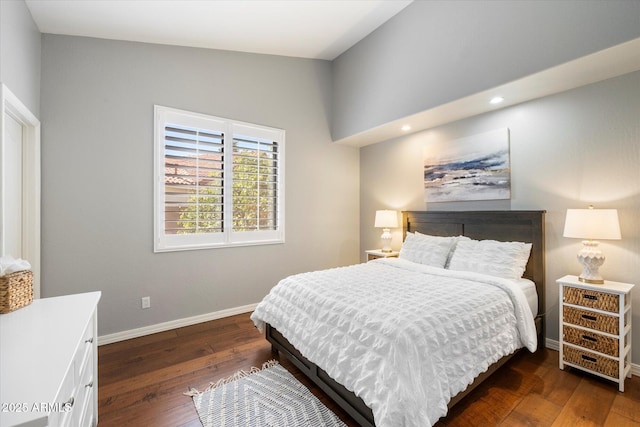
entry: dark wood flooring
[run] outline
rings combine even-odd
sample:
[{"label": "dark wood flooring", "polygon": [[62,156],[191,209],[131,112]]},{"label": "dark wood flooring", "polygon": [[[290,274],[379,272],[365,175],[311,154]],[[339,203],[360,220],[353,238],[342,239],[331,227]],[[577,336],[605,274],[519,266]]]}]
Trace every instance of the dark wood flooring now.
[{"label": "dark wood flooring", "polygon": [[[191,387],[202,390],[210,383],[229,376],[239,370],[247,370],[273,358],[270,346],[249,320],[248,313],[99,347],[99,426],[171,426],[188,427],[200,425],[192,400],[183,394]],[[558,352],[546,349],[533,354],[523,351],[454,407],[447,416],[438,422],[436,426],[640,426],[640,377],[627,379],[624,393],[617,392],[617,384],[568,368],[562,372],[558,367]],[[282,364],[297,377],[350,426],[357,425],[314,386],[291,364],[281,359]]]}]

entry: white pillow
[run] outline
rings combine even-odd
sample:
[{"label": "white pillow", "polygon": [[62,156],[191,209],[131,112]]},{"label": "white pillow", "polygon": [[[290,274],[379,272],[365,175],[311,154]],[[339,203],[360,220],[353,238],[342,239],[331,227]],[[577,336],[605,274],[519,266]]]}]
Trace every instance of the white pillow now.
[{"label": "white pillow", "polygon": [[[450,261],[451,258],[454,252],[457,242],[464,240],[471,240],[469,237],[461,235],[457,236],[455,236],[441,237],[447,239],[452,239],[452,244],[448,253],[444,268],[448,268]],[[427,237],[438,237],[436,236],[431,236],[420,233],[416,231],[415,233],[418,237],[422,236]]]},{"label": "white pillow", "polygon": [[453,253],[448,268],[452,270],[475,272],[510,279],[520,279],[524,273],[529,258],[531,247],[531,243],[513,242],[501,242],[493,240],[468,240],[458,242]]},{"label": "white pillow", "polygon": [[399,258],[426,265],[437,267],[444,268],[447,262],[450,253],[456,241],[456,237],[446,237],[423,235],[425,234],[415,233],[407,233],[406,237],[399,254]]}]

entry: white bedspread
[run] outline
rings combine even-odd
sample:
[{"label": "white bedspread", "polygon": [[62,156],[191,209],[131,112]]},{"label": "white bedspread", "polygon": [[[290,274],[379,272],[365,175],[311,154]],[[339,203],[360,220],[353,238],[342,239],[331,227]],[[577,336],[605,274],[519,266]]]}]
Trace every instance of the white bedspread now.
[{"label": "white bedspread", "polygon": [[301,353],[358,396],[372,409],[377,427],[430,426],[447,413],[447,404],[451,398],[463,390],[492,363],[524,346],[533,352],[536,348],[537,338],[532,314],[522,290],[508,280],[472,273],[452,271],[425,266],[400,259],[379,259],[363,264],[295,275],[282,280],[257,307],[251,318],[261,331],[267,322],[280,331]]}]

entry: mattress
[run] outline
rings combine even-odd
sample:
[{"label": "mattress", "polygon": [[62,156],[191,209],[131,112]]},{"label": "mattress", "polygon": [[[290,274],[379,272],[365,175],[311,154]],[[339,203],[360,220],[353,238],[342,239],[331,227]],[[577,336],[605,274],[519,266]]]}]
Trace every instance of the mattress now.
[{"label": "mattress", "polygon": [[536,287],[534,282],[528,279],[522,278],[516,281],[517,285],[521,288],[525,296],[533,316],[537,316],[538,312],[538,296]]}]

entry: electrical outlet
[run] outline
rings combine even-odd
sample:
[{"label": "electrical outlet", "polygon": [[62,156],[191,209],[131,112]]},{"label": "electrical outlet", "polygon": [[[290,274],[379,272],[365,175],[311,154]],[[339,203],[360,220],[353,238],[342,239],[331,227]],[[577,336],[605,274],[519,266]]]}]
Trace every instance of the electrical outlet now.
[{"label": "electrical outlet", "polygon": [[142,297],[141,301],[141,305],[142,309],[146,309],[150,308],[151,304],[149,295],[145,297]]}]

